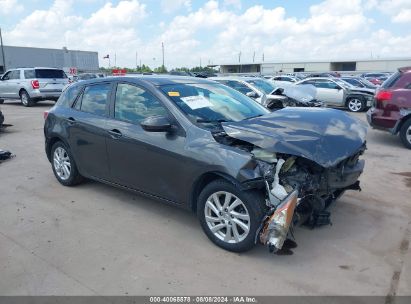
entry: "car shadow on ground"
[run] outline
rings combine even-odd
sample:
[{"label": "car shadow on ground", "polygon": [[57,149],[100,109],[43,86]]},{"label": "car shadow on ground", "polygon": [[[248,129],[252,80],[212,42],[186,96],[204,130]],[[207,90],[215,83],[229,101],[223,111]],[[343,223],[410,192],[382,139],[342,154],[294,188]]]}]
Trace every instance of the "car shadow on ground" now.
[{"label": "car shadow on ground", "polygon": [[367,138],[369,142],[372,137],[372,139],[373,145],[378,144],[390,146],[394,148],[406,149],[402,143],[400,138],[398,134],[396,135],[392,135],[391,133],[383,131],[377,130],[374,131],[376,132],[368,132]]},{"label": "car shadow on ground", "polygon": [[[31,107],[50,107],[54,105],[55,103],[54,101],[50,101],[46,100],[48,101],[41,101],[36,103]],[[7,105],[14,106],[19,106],[23,107],[23,106],[20,101],[21,100],[5,100],[3,104],[0,105],[0,107],[3,106],[9,106]]]},{"label": "car shadow on ground", "polygon": [[[296,226],[294,232],[298,247],[293,249],[294,255],[280,255],[269,253],[268,248],[261,244],[257,244],[252,250],[242,253],[234,253],[223,250],[212,243],[203,232],[199,222],[198,222],[196,214],[188,210],[150,198],[141,194],[135,193],[98,182],[87,180],[85,183],[75,187],[87,188],[102,194],[114,203],[125,204],[138,213],[149,213],[149,217],[153,216],[153,222],[158,221],[172,221],[173,225],[177,224],[185,227],[194,234],[194,239],[202,239],[203,246],[207,246],[206,250],[220,254],[231,254],[245,259],[256,258],[272,263],[272,259],[276,259],[278,262],[287,260],[291,263],[300,257],[302,253],[308,254],[307,259],[314,259],[318,251],[318,244],[313,245],[320,235],[321,237],[320,247],[334,240],[338,234],[346,234],[340,231],[341,227],[345,227],[342,222],[346,214],[355,215],[356,220],[352,222],[357,224],[351,226],[350,233],[357,230],[361,231],[361,224],[366,216],[363,212],[355,212],[356,205],[346,204],[350,198],[341,198],[342,201],[334,204],[329,209],[332,214],[332,219],[338,224],[334,227],[330,225],[310,229],[306,226]],[[168,230],[166,226],[158,229],[163,229],[166,235]]]}]

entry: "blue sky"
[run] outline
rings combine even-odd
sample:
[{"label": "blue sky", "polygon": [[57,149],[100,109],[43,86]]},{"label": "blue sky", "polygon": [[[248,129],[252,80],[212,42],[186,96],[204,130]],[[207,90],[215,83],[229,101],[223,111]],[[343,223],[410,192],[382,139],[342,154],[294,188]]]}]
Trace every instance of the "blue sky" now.
[{"label": "blue sky", "polygon": [[217,63],[238,61],[238,55],[241,51],[243,62],[250,62],[255,51],[257,61],[261,61],[263,53],[266,61],[282,60],[336,59],[381,57],[411,57],[411,0],[325,0],[321,1],[239,0],[167,0],[130,0],[116,1],[94,0],[48,0],[44,1],[0,0],[0,25],[3,31],[3,38],[6,45],[49,47],[91,50],[98,51],[101,65],[107,65],[108,61],[101,58],[106,54],[116,55],[118,65],[133,67],[136,63],[136,52],[139,60],[154,67],[161,64],[161,41],[166,45],[166,66],[193,66],[210,62]]}]

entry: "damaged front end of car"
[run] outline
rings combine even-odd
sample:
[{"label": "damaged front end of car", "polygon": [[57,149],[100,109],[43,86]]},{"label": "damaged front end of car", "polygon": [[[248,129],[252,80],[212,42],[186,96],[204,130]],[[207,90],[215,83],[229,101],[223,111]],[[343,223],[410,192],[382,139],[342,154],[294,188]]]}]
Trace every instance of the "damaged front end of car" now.
[{"label": "damaged front end of car", "polygon": [[255,165],[254,171],[256,176],[260,176],[260,184],[254,182],[265,194],[266,213],[263,219],[254,240],[268,246],[270,252],[279,252],[282,248],[287,239],[292,239],[292,229],[294,225],[305,224],[313,228],[317,226],[330,224],[330,214],[327,210],[328,206],[335,201],[347,190],[360,190],[358,179],[364,168],[364,160],[359,159],[366,149],[365,140],[366,129],[364,125],[347,114],[336,110],[314,110],[291,109],[284,109],[268,115],[240,122],[223,124],[224,131],[215,137],[218,142],[238,147],[249,152]]}]

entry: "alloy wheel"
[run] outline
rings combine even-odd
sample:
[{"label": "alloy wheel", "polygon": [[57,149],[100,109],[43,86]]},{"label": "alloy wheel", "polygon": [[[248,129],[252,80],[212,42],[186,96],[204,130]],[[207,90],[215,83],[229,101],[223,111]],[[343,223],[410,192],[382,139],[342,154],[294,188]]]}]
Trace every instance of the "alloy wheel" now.
[{"label": "alloy wheel", "polygon": [[248,211],[244,203],[237,197],[233,194],[225,191],[219,191],[210,195],[206,202],[204,209],[205,220],[209,229],[214,235],[214,236],[223,241],[229,243],[240,243],[246,238],[250,230],[251,221]]},{"label": "alloy wheel", "polygon": [[22,104],[26,106],[28,103],[28,98],[27,94],[23,92],[22,94],[21,92],[21,102],[24,103]]},{"label": "alloy wheel", "polygon": [[348,108],[349,106],[350,111],[355,112],[357,112],[361,110],[362,108],[362,101],[356,98],[352,98],[354,99],[350,99],[348,103]]},{"label": "alloy wheel", "polygon": [[411,144],[411,124],[406,131],[405,136],[407,141]]},{"label": "alloy wheel", "polygon": [[53,165],[56,173],[60,179],[65,180],[69,179],[71,171],[71,164],[69,156],[67,152],[64,148],[60,147],[57,147],[54,152],[53,157]]}]

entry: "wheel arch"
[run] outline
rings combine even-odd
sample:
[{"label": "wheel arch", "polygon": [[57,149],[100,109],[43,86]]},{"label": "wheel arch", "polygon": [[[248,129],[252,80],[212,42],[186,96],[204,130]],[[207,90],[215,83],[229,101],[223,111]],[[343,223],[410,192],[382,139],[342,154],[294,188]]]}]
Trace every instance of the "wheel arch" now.
[{"label": "wheel arch", "polygon": [[203,174],[195,181],[192,187],[190,197],[190,205],[191,209],[195,214],[197,210],[197,199],[202,190],[207,185],[213,181],[214,181],[218,179],[222,179],[227,181],[240,188],[241,189],[243,188],[239,182],[233,177],[225,173],[216,171],[211,171]]},{"label": "wheel arch", "polygon": [[61,138],[61,137],[57,135],[52,135],[48,141],[47,139],[46,148],[46,154],[49,161],[51,162],[51,150],[54,144],[59,141],[63,142],[66,146],[68,146],[67,142]]},{"label": "wheel arch", "polygon": [[411,112],[407,114],[408,115],[402,117],[395,126],[392,131],[392,134],[398,134],[402,127],[404,123],[410,119],[411,119]]}]

